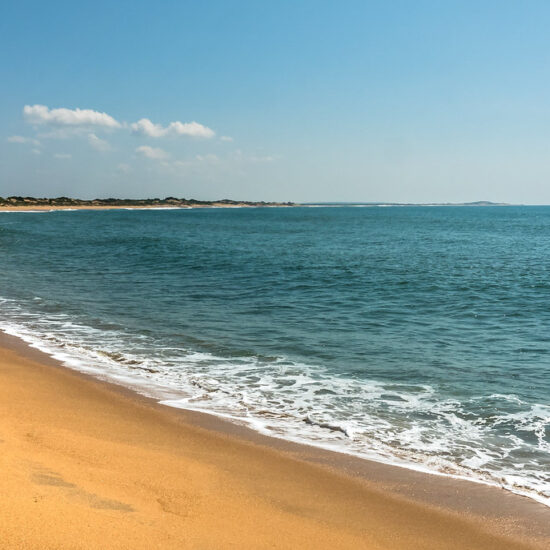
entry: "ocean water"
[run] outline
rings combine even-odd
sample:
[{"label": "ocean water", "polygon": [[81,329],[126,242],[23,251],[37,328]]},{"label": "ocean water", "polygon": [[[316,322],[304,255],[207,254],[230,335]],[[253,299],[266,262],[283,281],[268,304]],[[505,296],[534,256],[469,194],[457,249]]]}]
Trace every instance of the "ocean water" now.
[{"label": "ocean water", "polygon": [[54,355],[69,366],[131,387],[171,406],[207,411],[248,425],[264,433],[387,462],[499,485],[550,504],[550,207],[301,207],[277,208],[25,212],[0,212],[0,328]]}]

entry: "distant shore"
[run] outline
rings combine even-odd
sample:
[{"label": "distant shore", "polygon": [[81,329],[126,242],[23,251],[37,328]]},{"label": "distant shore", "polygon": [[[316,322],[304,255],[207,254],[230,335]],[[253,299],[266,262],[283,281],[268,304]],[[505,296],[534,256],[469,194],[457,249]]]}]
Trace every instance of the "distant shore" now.
[{"label": "distant shore", "polygon": [[19,339],[0,334],[0,461],[4,475],[0,478],[0,540],[9,548],[81,548],[85,539],[87,548],[271,548],[454,549],[513,550],[545,547],[550,539],[547,507],[495,488],[411,471],[265,437],[208,415],[168,408],[124,389],[63,368],[50,357],[24,345]]},{"label": "distant shore", "polygon": [[0,210],[9,211],[48,210],[65,210],[84,209],[89,210],[118,209],[204,208],[212,207],[219,208],[262,207],[283,207],[294,206],[294,203],[288,202],[238,201],[227,199],[212,201],[204,201],[192,199],[169,197],[162,199],[157,198],[149,199],[117,199],[113,198],[84,200],[66,197],[46,198],[12,196],[5,198],[0,197]]},{"label": "distant shore", "polygon": [[[218,208],[251,208],[258,207],[258,205],[235,203],[237,204],[212,203],[210,204],[203,204],[180,206],[146,205],[76,205],[72,206],[52,205],[35,205],[37,206],[25,205],[10,206],[8,205],[0,205],[0,211],[10,211],[14,212],[21,211],[60,211],[83,210],[162,210],[185,209]],[[267,207],[287,207],[290,205],[276,204],[261,205]]]},{"label": "distant shore", "polygon": [[238,201],[227,199],[208,201],[172,197],[147,199],[117,199],[113,198],[84,200],[66,197],[48,198],[42,198],[13,196],[5,198],[0,197],[0,211],[42,211],[65,210],[100,210],[123,209],[135,210],[150,209],[230,208],[294,207],[339,207],[343,206],[358,207],[404,207],[427,206],[470,206],[474,207],[489,206],[512,206],[507,203],[498,203],[487,201],[480,201],[464,203],[392,203],[388,202],[340,203],[306,203],[251,201]]}]

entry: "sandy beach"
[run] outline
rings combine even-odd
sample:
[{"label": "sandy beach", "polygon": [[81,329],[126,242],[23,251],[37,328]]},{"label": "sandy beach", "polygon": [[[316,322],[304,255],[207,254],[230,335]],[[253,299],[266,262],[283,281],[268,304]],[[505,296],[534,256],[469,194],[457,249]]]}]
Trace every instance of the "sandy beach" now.
[{"label": "sandy beach", "polygon": [[[252,205],[244,204],[235,204],[213,203],[206,205],[201,204],[186,206],[176,206],[148,205],[132,206],[134,205],[124,206],[119,205],[113,206],[103,205],[99,206],[91,205],[68,205],[66,206],[50,205],[8,206],[0,205],[0,212],[39,212],[62,211],[85,210],[161,210],[184,209],[219,208],[248,208]],[[288,207],[282,205],[276,207]]]},{"label": "sandy beach", "polygon": [[543,548],[549,541],[547,507],[494,488],[418,473],[263,438],[205,415],[166,408],[122,388],[99,381],[57,365],[51,358],[5,335],[0,339],[0,460],[3,474],[0,479],[0,538],[3,548],[72,548],[190,548],[197,549],[232,548],[499,549]]}]

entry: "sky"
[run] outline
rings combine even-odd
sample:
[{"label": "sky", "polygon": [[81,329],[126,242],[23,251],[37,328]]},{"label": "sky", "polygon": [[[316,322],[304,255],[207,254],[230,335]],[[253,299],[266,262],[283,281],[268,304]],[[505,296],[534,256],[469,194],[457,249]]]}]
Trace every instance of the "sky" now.
[{"label": "sky", "polygon": [[550,1],[364,1],[193,1],[41,2],[4,0],[0,4],[0,195],[145,198],[171,196],[209,200],[220,199],[313,202],[460,202],[485,200],[531,204],[550,204]]}]

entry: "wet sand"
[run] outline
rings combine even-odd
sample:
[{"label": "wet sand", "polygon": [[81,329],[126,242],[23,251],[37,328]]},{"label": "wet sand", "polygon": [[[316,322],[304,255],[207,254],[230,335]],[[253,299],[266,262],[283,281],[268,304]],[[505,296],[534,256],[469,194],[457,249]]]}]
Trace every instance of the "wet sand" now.
[{"label": "wet sand", "polygon": [[550,543],[550,508],[499,489],[412,471],[264,437],[211,416],[164,407],[119,386],[101,382],[58,365],[53,359],[4,334],[0,339],[0,540],[1,548],[51,549],[152,549],[292,548],[307,549],[509,549],[546,548]]}]

